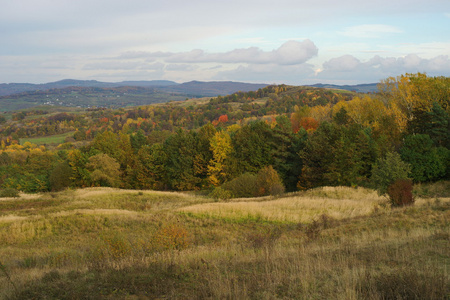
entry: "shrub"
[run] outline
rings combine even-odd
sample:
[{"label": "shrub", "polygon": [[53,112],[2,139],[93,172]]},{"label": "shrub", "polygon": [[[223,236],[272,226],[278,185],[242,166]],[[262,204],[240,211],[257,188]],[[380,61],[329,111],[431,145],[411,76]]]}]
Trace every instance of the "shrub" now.
[{"label": "shrub", "polygon": [[176,224],[171,224],[162,227],[156,232],[152,239],[153,245],[154,250],[179,250],[187,248],[191,243],[187,229],[184,226]]},{"label": "shrub", "polygon": [[107,155],[102,153],[93,156],[89,158],[89,163],[86,165],[89,170],[92,171],[90,175],[92,182],[96,185],[100,186],[119,187],[120,183],[120,164],[113,158]]},{"label": "shrub", "polygon": [[212,198],[218,200],[226,200],[232,198],[233,195],[232,195],[231,191],[227,190],[224,189],[220,187],[217,187],[208,195]]},{"label": "shrub", "polygon": [[380,195],[386,194],[388,188],[395,180],[400,179],[407,179],[411,169],[410,164],[403,162],[399,154],[394,152],[390,152],[392,153],[387,153],[386,158],[379,159],[375,165],[373,166],[371,179],[374,186],[377,190]]},{"label": "shrub", "polygon": [[7,188],[0,190],[0,197],[19,197],[19,191],[13,188]]},{"label": "shrub", "polygon": [[231,192],[234,197],[253,197],[271,195],[278,195],[284,193],[285,188],[276,170],[271,166],[266,166],[259,171],[257,175],[249,173],[245,173],[234,179],[222,185],[222,188]]},{"label": "shrub", "polygon": [[399,207],[408,205],[412,205],[414,202],[414,198],[412,193],[413,187],[411,179],[398,179],[388,187],[388,193],[391,204],[391,206],[395,207]]},{"label": "shrub", "polygon": [[249,173],[245,173],[230,181],[223,184],[221,188],[230,191],[233,196],[238,198],[243,197],[253,197],[257,196],[257,176],[253,174]]},{"label": "shrub", "polygon": [[56,166],[52,171],[49,177],[49,180],[52,191],[58,191],[62,190],[67,187],[71,184],[71,177],[73,173],[73,171],[69,164],[67,162],[63,162],[56,165]]},{"label": "shrub", "polygon": [[116,234],[111,236],[105,237],[103,239],[105,243],[105,249],[109,255],[112,259],[120,259],[125,257],[130,254],[132,250],[131,247],[130,243],[120,235]]},{"label": "shrub", "polygon": [[275,169],[271,166],[266,166],[258,172],[257,177],[257,185],[258,189],[257,194],[258,196],[273,195],[278,195],[284,193],[284,186],[278,174]]}]

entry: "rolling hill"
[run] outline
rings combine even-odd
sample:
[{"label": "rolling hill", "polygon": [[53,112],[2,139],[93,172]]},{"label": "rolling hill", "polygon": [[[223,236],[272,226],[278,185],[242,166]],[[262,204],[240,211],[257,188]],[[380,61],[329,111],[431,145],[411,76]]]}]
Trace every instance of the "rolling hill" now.
[{"label": "rolling hill", "polygon": [[[181,83],[165,80],[108,82],[104,82],[93,80],[80,80],[66,79],[60,81],[42,84],[16,83],[0,84],[0,111],[11,111],[29,108],[41,105],[56,105],[70,107],[120,107],[135,106],[183,100],[187,98],[193,98],[225,96],[239,91],[243,92],[256,91],[269,85],[227,81],[213,81],[209,82],[193,81]],[[310,86],[321,88],[346,90],[361,93],[376,92],[377,84],[346,85],[316,84]]]}]

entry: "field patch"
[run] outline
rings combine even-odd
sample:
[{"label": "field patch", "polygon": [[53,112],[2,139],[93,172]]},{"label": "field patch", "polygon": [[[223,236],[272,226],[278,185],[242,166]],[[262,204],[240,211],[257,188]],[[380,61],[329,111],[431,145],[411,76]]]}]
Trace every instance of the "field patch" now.
[{"label": "field patch", "polygon": [[47,136],[31,138],[21,138],[19,141],[21,145],[22,145],[27,142],[38,145],[60,144],[64,143],[66,138],[69,137],[73,136],[74,131],[70,132],[69,132],[62,134]]},{"label": "field patch", "polygon": [[180,211],[195,215],[215,218],[236,219],[234,220],[249,218],[270,221],[301,223],[310,223],[318,218],[322,215],[326,215],[334,219],[341,219],[367,215],[373,212],[383,205],[385,199],[377,195],[375,191],[360,188],[356,189],[340,187],[336,188],[327,187],[313,190],[306,193],[298,193],[292,196],[274,199],[270,197],[245,199],[244,198],[236,199],[230,202],[222,203],[207,203],[194,205],[181,208]]}]

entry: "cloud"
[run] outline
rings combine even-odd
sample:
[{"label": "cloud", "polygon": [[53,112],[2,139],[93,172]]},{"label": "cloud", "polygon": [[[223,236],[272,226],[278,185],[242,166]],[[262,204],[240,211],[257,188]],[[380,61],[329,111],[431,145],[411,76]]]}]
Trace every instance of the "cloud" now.
[{"label": "cloud", "polygon": [[250,82],[261,83],[274,83],[297,84],[302,84],[306,78],[313,76],[314,72],[315,72],[313,66],[309,64],[291,65],[263,64],[255,64],[246,66],[242,65],[232,69],[218,72],[213,78],[215,80],[233,80]]},{"label": "cloud", "polygon": [[237,63],[260,64],[296,65],[304,63],[318,54],[318,49],[311,40],[305,40],[301,42],[297,41],[289,41],[284,43],[277,49],[270,51],[264,51],[256,47],[252,47],[243,49],[236,49],[228,52],[220,53],[208,53],[198,49],[187,52],[175,54],[167,58],[165,61],[179,63],[208,63],[212,62],[217,63]]},{"label": "cloud", "polygon": [[394,26],[379,24],[366,24],[364,25],[360,25],[348,27],[343,31],[339,32],[340,34],[348,37],[359,38],[378,38],[383,37],[387,34],[396,34],[401,33],[404,31]]},{"label": "cloud", "polygon": [[405,56],[396,58],[394,57],[381,57],[377,55],[366,61],[361,61],[355,57],[350,55],[346,55],[328,60],[327,62],[323,63],[323,70],[317,73],[317,78],[330,80],[339,78],[344,79],[352,79],[361,82],[375,82],[388,77],[406,73],[411,73],[424,72],[431,76],[450,76],[450,60],[448,55],[441,55],[430,59],[426,59],[414,54],[410,54]]},{"label": "cloud", "polygon": [[348,72],[353,71],[358,68],[361,64],[361,63],[358,59],[353,56],[349,55],[345,55],[337,58],[333,58],[323,64],[324,71],[325,70],[335,71],[342,72]]},{"label": "cloud", "polygon": [[170,71],[179,71],[186,72],[193,71],[198,69],[198,66],[189,64],[168,64],[167,66],[166,64],[165,70]]},{"label": "cloud", "polygon": [[160,70],[164,68],[164,64],[159,62],[151,63],[139,62],[135,61],[129,62],[131,61],[104,61],[100,62],[96,62],[87,64],[82,68],[85,70]]}]

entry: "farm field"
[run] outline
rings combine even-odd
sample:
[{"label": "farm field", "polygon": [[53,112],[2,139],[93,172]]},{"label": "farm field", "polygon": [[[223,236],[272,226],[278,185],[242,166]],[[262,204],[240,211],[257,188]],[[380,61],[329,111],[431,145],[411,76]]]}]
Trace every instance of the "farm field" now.
[{"label": "farm field", "polygon": [[256,299],[444,299],[449,296],[450,244],[450,199],[447,194],[440,196],[417,197],[415,205],[401,208],[390,208],[386,199],[368,188],[325,187],[275,197],[243,198],[222,202],[192,193],[125,190],[106,188],[91,188],[39,194],[23,194],[18,198],[0,198],[0,299]]},{"label": "farm field", "polygon": [[27,142],[38,145],[50,145],[54,144],[58,145],[64,143],[65,139],[72,136],[73,136],[74,131],[70,132],[69,132],[62,134],[47,136],[31,138],[23,138],[18,141],[22,145]]}]

